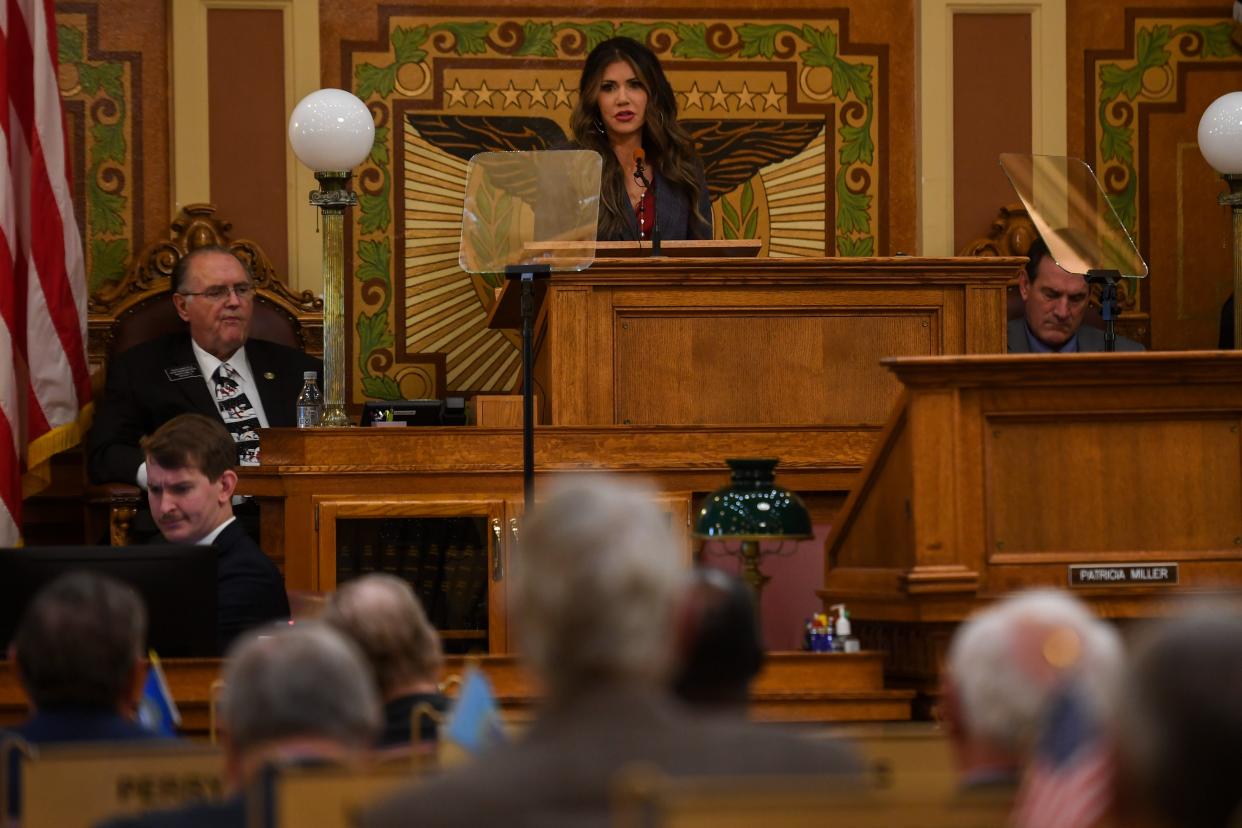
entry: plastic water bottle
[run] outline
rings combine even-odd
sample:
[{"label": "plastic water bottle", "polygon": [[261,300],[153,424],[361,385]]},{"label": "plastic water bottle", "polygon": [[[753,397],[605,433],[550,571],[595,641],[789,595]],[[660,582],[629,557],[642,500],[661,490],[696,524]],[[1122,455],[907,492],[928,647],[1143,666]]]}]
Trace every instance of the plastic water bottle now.
[{"label": "plastic water bottle", "polygon": [[320,425],[322,410],[322,395],[317,385],[317,374],[313,371],[306,371],[304,375],[304,385],[296,400],[296,415],[298,428],[312,428]]}]

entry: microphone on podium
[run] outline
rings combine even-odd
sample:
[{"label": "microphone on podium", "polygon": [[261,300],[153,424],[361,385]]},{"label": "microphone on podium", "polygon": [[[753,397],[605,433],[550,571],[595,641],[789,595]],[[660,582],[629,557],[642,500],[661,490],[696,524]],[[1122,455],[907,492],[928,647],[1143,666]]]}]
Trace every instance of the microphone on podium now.
[{"label": "microphone on podium", "polygon": [[[645,151],[639,147],[634,150],[635,169],[633,175],[639,181],[645,192],[644,199],[651,193],[651,180],[645,176]],[[651,255],[660,256],[660,239],[658,227],[654,216],[652,216],[651,229]],[[640,240],[641,238],[641,221],[640,223]]]}]

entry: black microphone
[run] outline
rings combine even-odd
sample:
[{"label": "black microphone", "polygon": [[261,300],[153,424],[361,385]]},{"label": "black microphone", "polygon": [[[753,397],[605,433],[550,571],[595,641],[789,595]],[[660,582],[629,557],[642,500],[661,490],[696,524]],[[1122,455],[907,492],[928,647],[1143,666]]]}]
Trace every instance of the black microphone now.
[{"label": "black microphone", "polygon": [[644,189],[650,187],[650,182],[646,177],[644,164],[645,154],[643,149],[640,147],[635,149],[633,157],[636,165],[635,170],[633,174],[634,178],[640,182]]}]

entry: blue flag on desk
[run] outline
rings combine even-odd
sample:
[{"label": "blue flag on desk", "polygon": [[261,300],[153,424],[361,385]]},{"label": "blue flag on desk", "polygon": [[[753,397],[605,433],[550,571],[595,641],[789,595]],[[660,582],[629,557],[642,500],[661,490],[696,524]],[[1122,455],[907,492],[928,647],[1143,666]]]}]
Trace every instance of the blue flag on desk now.
[{"label": "blue flag on desk", "polygon": [[460,692],[444,728],[443,736],[474,755],[493,744],[504,741],[504,734],[497,702],[487,677],[476,667],[469,667],[462,682]]},{"label": "blue flag on desk", "polygon": [[157,655],[154,651],[149,651],[149,667],[139,703],[138,718],[141,724],[153,732],[170,737],[175,737],[181,721],[180,713],[169,689]]}]

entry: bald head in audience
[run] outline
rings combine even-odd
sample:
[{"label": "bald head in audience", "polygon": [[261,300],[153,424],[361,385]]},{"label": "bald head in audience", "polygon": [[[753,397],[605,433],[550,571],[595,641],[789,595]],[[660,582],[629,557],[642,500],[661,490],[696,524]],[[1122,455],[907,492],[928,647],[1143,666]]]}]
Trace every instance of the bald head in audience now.
[{"label": "bald head in audience", "polygon": [[1136,649],[1121,710],[1126,726],[1121,733],[1122,803],[1126,825],[1149,825],[1164,828],[1225,828],[1242,825],[1242,619],[1230,611],[1202,611],[1180,619],[1155,621],[1147,636]]},{"label": "bald head in audience", "polygon": [[1096,722],[1112,721],[1124,665],[1124,654],[1120,637],[1112,626],[1096,617],[1085,605],[1067,594],[1056,590],[1035,590],[1012,595],[973,615],[954,633],[945,666],[942,707],[965,785],[1015,783],[1033,749],[1051,702],[1062,692],[1072,688],[1086,715]]},{"label": "bald head in audience", "polygon": [[447,702],[440,693],[438,683],[443,661],[439,637],[410,585],[402,579],[384,573],[373,573],[348,581],[329,597],[322,620],[343,633],[359,647],[373,670],[385,708],[385,726],[379,744],[389,746],[412,743],[412,720],[417,717],[420,723],[419,741],[433,741],[436,737],[436,718],[447,709]]}]

